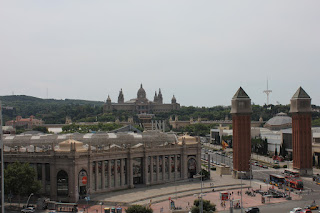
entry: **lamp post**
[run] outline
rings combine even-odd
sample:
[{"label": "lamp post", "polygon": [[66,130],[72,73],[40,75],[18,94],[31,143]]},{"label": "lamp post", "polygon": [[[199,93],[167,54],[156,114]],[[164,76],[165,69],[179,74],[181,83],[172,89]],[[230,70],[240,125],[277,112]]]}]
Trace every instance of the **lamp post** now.
[{"label": "lamp post", "polygon": [[25,207],[28,207],[29,203],[29,201],[32,195],[33,196],[35,194],[31,193],[28,198],[27,202],[27,206]]},{"label": "lamp post", "polygon": [[101,205],[101,213],[103,213],[102,210],[102,208],[103,202],[98,203]]},{"label": "lamp post", "polygon": [[200,213],[203,213],[203,207],[202,194],[202,175],[203,177],[202,173],[203,175],[202,169],[200,170],[201,174],[201,188],[200,201]]},{"label": "lamp post", "polygon": [[241,205],[240,203],[241,207],[241,213],[243,212],[243,207],[242,204],[243,206],[242,197],[242,187],[243,189],[242,184],[242,177],[244,173],[245,175],[245,171],[239,171],[239,172],[241,175]]}]

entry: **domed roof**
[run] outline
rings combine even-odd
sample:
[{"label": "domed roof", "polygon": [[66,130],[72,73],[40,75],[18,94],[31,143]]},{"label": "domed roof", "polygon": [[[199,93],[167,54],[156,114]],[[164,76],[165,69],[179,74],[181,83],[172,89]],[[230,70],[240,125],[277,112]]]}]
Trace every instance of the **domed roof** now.
[{"label": "domed roof", "polygon": [[59,143],[59,150],[56,151],[71,151],[71,146],[74,146],[75,150],[75,151],[79,152],[80,151],[88,151],[84,147],[82,142],[71,139],[69,139],[65,141]]},{"label": "domed roof", "polygon": [[292,118],[290,117],[285,113],[279,113],[277,114],[276,115],[276,116],[270,119],[266,122],[265,127],[276,127],[274,126],[281,128],[281,127],[286,128],[287,128],[287,127],[292,125]]},{"label": "domed roof", "polygon": [[137,97],[138,99],[141,98],[146,98],[146,93],[142,86],[142,83],[140,87],[140,88],[137,93]]},{"label": "domed roof", "polygon": [[178,137],[178,144],[182,144],[183,142],[183,141],[187,144],[197,144],[198,142],[197,143],[197,138],[189,135],[185,135]]}]

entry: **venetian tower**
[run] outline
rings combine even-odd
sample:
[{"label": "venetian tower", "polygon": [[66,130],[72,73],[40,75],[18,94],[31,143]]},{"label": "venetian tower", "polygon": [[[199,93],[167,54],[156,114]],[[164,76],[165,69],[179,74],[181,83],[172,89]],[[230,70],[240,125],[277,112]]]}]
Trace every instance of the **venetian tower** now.
[{"label": "venetian tower", "polygon": [[240,87],[233,97],[232,99],[231,110],[233,126],[233,174],[232,174],[234,178],[246,178],[250,177],[250,169],[251,145],[251,115],[252,111],[251,104],[251,100],[244,90]]},{"label": "venetian tower", "polygon": [[312,165],[312,143],[311,120],[311,99],[309,95],[300,87],[293,96],[291,100],[290,111],[292,115],[292,138],[293,160],[293,168],[298,170],[302,174],[306,174],[311,175],[313,174]]}]

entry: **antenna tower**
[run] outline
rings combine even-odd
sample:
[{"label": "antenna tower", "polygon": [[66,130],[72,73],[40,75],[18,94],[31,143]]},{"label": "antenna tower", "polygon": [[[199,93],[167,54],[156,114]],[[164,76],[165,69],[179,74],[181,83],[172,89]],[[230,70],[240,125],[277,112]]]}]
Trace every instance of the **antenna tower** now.
[{"label": "antenna tower", "polygon": [[264,90],[263,93],[266,93],[267,97],[267,105],[269,105],[269,95],[272,91],[273,90],[269,90],[268,87],[268,78],[267,80],[267,90]]}]

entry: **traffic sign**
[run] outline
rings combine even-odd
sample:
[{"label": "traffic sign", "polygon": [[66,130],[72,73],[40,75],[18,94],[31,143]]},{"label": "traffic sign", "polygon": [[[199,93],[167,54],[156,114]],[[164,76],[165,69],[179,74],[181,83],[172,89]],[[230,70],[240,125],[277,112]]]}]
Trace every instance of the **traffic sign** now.
[{"label": "traffic sign", "polygon": [[87,177],[85,176],[83,177],[82,178],[82,184],[86,185],[87,183]]}]

